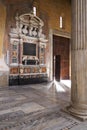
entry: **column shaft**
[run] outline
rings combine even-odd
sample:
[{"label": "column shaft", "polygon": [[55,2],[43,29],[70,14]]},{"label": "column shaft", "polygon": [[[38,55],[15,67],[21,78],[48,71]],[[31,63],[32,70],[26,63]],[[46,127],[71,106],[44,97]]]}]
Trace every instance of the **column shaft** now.
[{"label": "column shaft", "polygon": [[71,106],[67,108],[70,112],[72,114],[83,119],[86,119],[87,117],[87,0],[72,0],[72,27],[71,50],[71,79],[72,83],[71,90]]}]

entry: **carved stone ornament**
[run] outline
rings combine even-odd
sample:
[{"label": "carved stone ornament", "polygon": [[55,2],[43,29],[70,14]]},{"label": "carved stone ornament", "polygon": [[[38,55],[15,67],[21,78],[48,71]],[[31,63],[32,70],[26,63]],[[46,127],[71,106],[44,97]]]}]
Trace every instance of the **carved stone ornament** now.
[{"label": "carved stone ornament", "polygon": [[[10,35],[9,39],[10,43],[10,48],[9,53],[10,51],[10,58],[9,56],[10,61],[9,65],[11,69],[11,70],[18,69],[18,72],[10,71],[10,80],[12,84],[15,77],[18,78],[22,79],[22,80],[26,78],[28,80],[32,79],[33,78],[38,78],[38,77],[42,78],[47,77],[47,74],[45,60],[45,52],[46,44],[48,40],[46,38],[45,34],[43,34],[43,29],[42,29],[44,25],[43,21],[39,18],[38,17],[33,15],[34,14],[24,14],[19,16],[18,13],[16,17],[15,16],[16,22],[16,28],[11,27],[11,30],[9,34]],[[44,68],[46,69],[41,69]]]}]

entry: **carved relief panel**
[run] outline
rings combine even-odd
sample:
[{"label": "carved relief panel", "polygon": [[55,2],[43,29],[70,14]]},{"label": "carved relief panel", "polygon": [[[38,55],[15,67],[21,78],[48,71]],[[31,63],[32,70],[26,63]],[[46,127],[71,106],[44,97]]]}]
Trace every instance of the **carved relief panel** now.
[{"label": "carved relief panel", "polygon": [[18,55],[19,57],[18,51],[19,53],[19,41],[17,40],[18,41],[14,40],[11,40],[13,41],[9,41],[11,42],[10,49],[10,65],[14,64],[18,65],[19,61],[18,62],[19,58]]}]

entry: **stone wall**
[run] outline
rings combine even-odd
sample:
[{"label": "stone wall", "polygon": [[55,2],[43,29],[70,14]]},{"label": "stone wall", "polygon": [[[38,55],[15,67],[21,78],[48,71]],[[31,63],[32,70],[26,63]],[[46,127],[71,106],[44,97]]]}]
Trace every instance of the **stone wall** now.
[{"label": "stone wall", "polygon": [[[49,34],[49,41],[47,45],[46,57],[47,67],[48,67],[49,79],[51,80],[53,79],[53,75],[52,68],[53,68],[52,63],[52,59],[53,57],[52,52],[53,48],[52,48],[53,46],[53,40],[52,36],[53,34],[51,33],[55,32],[59,32],[60,33],[56,33],[54,34],[60,36],[61,33],[63,38],[63,34],[65,38],[65,33],[70,33],[71,31],[71,5],[70,0],[45,0],[43,1],[39,0],[39,3],[40,5],[38,9],[40,12],[40,16],[43,20],[45,23],[45,27],[44,29],[46,34]],[[60,25],[60,16],[64,17],[63,18],[63,27],[61,30]],[[63,74],[64,74],[63,71],[60,73],[63,73],[62,75],[63,77],[61,78],[67,77],[68,79],[68,76],[64,76]],[[67,72],[69,76],[70,75],[70,71],[69,73],[67,69],[66,72],[67,70],[66,74]],[[51,45],[52,47],[50,47]],[[65,69],[63,70],[65,71]],[[69,64],[68,65],[69,67]],[[71,71],[71,68],[70,69]]]},{"label": "stone wall", "polygon": [[0,3],[0,87],[7,86],[8,84],[8,78],[9,70],[4,60],[3,47],[4,49],[3,41],[5,32],[5,28],[6,16],[6,8],[4,7],[5,6]]},{"label": "stone wall", "polygon": [[[43,0],[45,1],[39,0],[40,2],[40,7],[39,8],[40,12],[44,12],[46,16],[47,14],[48,18],[49,21],[48,22],[49,28],[54,29],[55,29],[68,32],[70,33],[71,31],[71,5],[70,0],[62,0],[64,1],[60,0]],[[62,30],[60,29],[59,24],[60,23],[59,20],[60,16],[62,16],[64,20],[64,22],[63,20],[64,26]]]},{"label": "stone wall", "polygon": [[6,17],[6,9],[0,2],[0,57],[2,57],[3,47],[3,40],[5,31],[5,27]]},{"label": "stone wall", "polygon": [[[64,1],[58,0],[35,0],[33,5],[36,6],[37,10],[37,16],[41,18],[43,20],[44,24],[43,32],[46,36],[46,38],[47,38],[49,42],[47,43],[46,54],[46,58],[45,58],[48,70],[49,76],[50,74],[49,69],[50,71],[50,58],[51,60],[50,55],[51,57],[50,52],[50,48],[51,44],[50,43],[50,39],[49,35],[50,33],[50,29],[55,30],[61,31],[62,32],[66,32],[70,33],[71,31],[71,5],[69,0],[62,0]],[[20,15],[24,13],[31,13],[31,9],[30,4],[28,0],[24,1],[20,2],[21,1],[17,2],[19,3],[15,2],[7,4],[7,11],[6,28],[6,33],[4,43],[5,47],[4,45],[4,52],[6,56],[6,51],[9,50],[9,39],[8,35],[10,31],[11,26],[15,27],[15,17],[17,13]],[[59,24],[60,22],[59,21],[61,15],[63,18],[63,27],[64,28],[60,29]]]},{"label": "stone wall", "polygon": [[[44,22],[44,26],[45,24],[43,31],[44,29],[44,33],[48,36],[46,37],[49,37],[49,31],[50,29],[57,30],[64,32],[69,32],[70,34],[71,30],[71,5],[70,0],[62,0],[64,1],[58,0],[43,0],[45,1],[39,0],[35,0],[34,6],[36,6],[37,10],[37,16],[41,18]],[[22,0],[17,0],[19,1],[18,3],[16,2],[10,3],[10,1],[7,5],[7,18],[6,22],[7,20],[6,31],[5,41],[6,47],[4,48],[5,52],[8,48],[8,43],[9,45],[8,40],[9,42],[8,35],[9,31],[11,26],[15,26],[15,17],[17,13],[20,15],[24,13],[29,13],[31,12],[30,3],[29,4],[28,0],[20,2]],[[63,27],[64,28],[60,29],[59,24],[60,22],[59,21],[61,15],[63,18]],[[48,47],[49,49],[49,44]]]}]

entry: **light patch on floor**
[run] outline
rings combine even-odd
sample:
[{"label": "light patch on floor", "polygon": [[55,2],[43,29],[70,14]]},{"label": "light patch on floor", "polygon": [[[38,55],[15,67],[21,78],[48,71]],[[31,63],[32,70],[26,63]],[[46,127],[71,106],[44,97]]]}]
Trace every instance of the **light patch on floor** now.
[{"label": "light patch on floor", "polygon": [[71,88],[71,80],[62,80],[59,82],[61,82],[69,88]]},{"label": "light patch on floor", "polygon": [[57,92],[65,92],[64,88],[55,80],[54,81],[54,82]]},{"label": "light patch on floor", "polygon": [[51,85],[50,83],[48,87],[47,85],[48,90],[52,88],[56,89],[57,92],[65,92],[64,88],[58,83],[60,82],[58,82],[54,79],[52,83],[51,81]]}]

